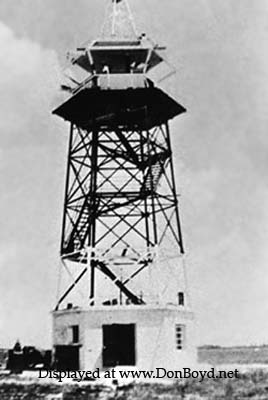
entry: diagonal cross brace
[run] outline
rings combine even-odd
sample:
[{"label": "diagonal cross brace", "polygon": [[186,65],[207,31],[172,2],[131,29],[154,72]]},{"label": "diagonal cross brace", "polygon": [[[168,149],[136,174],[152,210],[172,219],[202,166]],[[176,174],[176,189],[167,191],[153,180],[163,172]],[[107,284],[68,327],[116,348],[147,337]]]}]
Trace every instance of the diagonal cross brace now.
[{"label": "diagonal cross brace", "polygon": [[139,298],[127,288],[123,282],[117,278],[117,277],[107,266],[104,262],[98,261],[92,261],[94,266],[98,267],[106,276],[110,278],[117,287],[131,300],[133,304],[138,305],[145,304],[143,300]]}]

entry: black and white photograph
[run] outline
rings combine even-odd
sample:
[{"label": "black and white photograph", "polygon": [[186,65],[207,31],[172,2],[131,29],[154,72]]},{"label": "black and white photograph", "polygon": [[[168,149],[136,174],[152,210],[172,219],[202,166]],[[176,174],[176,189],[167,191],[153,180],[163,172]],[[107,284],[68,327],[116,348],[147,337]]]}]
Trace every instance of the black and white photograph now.
[{"label": "black and white photograph", "polygon": [[0,0],[0,294],[0,400],[157,400],[268,400],[268,40],[268,0]]}]

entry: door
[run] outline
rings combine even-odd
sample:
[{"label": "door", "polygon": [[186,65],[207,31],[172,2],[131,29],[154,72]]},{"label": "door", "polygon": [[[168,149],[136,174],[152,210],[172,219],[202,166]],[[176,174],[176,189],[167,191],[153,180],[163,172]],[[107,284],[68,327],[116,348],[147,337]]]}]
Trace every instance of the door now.
[{"label": "door", "polygon": [[60,346],[55,346],[55,355],[56,369],[60,371],[64,371],[68,370],[73,371],[79,370],[79,348],[78,346],[58,345]]},{"label": "door", "polygon": [[111,325],[103,325],[103,367],[113,367],[119,365],[124,365],[135,366],[135,324],[113,324]]}]

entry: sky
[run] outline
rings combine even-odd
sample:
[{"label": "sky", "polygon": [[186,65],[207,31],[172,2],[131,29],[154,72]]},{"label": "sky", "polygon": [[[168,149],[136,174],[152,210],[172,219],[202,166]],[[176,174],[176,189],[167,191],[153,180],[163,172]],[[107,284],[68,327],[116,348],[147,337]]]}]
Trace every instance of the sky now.
[{"label": "sky", "polygon": [[[267,48],[268,26],[268,2],[264,0],[129,0],[140,32],[145,32],[156,41],[167,45],[169,60],[177,67],[177,75],[172,84],[172,91],[177,100],[187,108],[187,113],[172,122],[172,142],[175,160],[177,185],[181,198],[182,225],[187,254],[187,265],[193,305],[198,323],[198,344],[238,345],[261,344],[268,343],[268,176],[268,61]],[[0,237],[0,347],[11,346],[18,337],[24,345],[51,346],[51,318],[50,311],[55,303],[68,134],[68,126],[50,113],[61,100],[59,90],[61,71],[65,64],[65,53],[89,39],[94,39],[101,28],[106,0],[0,0],[0,218],[1,222]]]}]

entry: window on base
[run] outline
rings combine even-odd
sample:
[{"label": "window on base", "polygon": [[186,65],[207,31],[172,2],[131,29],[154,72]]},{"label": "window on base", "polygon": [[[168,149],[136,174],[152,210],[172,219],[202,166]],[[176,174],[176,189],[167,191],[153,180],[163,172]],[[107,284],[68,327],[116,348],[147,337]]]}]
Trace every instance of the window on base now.
[{"label": "window on base", "polygon": [[176,342],[176,349],[179,350],[180,350],[184,349],[185,345],[185,325],[180,324],[176,324],[175,326]]},{"label": "window on base", "polygon": [[178,292],[178,305],[183,306],[184,306],[185,301],[184,296],[184,292]]},{"label": "window on base", "polygon": [[71,325],[72,335],[72,343],[79,343],[79,326],[77,325],[73,325],[72,327]]}]

